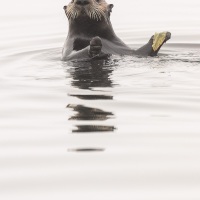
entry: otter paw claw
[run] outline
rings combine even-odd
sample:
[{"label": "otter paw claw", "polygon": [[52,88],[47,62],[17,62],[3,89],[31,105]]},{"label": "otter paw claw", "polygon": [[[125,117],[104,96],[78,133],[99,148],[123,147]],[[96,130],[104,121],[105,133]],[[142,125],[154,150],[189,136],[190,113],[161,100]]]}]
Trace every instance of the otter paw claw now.
[{"label": "otter paw claw", "polygon": [[100,37],[94,37],[90,42],[89,56],[92,57],[94,57],[100,55],[102,47],[102,43]]},{"label": "otter paw claw", "polygon": [[171,34],[172,33],[168,32],[167,31],[166,36],[165,42],[167,42],[170,38],[171,40]]}]

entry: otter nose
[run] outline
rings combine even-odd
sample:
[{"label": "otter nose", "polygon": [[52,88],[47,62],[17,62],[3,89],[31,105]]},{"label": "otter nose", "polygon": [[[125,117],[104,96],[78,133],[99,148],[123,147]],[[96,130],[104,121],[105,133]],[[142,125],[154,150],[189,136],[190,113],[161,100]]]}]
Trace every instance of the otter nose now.
[{"label": "otter nose", "polygon": [[76,3],[76,4],[84,6],[85,5],[89,4],[89,0],[77,0]]}]

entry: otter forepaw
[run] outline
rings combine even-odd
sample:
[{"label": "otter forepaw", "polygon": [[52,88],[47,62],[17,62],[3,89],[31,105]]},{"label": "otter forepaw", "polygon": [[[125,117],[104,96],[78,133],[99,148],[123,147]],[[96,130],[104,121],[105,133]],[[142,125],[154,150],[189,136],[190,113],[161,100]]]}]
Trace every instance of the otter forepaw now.
[{"label": "otter forepaw", "polygon": [[89,56],[92,57],[92,58],[100,55],[102,48],[102,42],[100,37],[94,37],[90,42]]},{"label": "otter forepaw", "polygon": [[160,33],[155,33],[155,35],[153,37],[153,43],[152,47],[154,51],[156,51],[165,43],[171,38],[171,33],[169,32],[164,32]]},{"label": "otter forepaw", "polygon": [[169,32],[163,32],[161,33],[155,33],[155,35],[151,37],[153,38],[149,39],[152,40],[152,51],[150,55],[153,56],[157,55],[158,52],[165,42],[166,43],[171,37],[171,33]]}]

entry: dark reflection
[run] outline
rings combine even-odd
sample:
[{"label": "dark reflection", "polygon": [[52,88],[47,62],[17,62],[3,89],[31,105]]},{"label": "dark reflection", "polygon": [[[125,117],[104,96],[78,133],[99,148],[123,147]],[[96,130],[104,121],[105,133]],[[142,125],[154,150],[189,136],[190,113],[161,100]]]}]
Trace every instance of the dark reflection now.
[{"label": "dark reflection", "polygon": [[[76,94],[67,94],[71,97],[76,98],[80,100],[80,104],[73,104],[73,102],[66,107],[69,109],[71,109],[75,112],[67,119],[72,122],[83,121],[87,121],[88,125],[81,125],[73,124],[74,128],[71,133],[85,134],[90,133],[90,134],[107,133],[112,132],[116,129],[113,125],[109,126],[103,124],[97,125],[91,125],[95,123],[90,124],[89,121],[103,121],[115,118],[113,112],[103,110],[98,108],[98,103],[105,101],[113,101],[113,96],[105,90],[105,92],[103,88],[110,88],[114,87],[112,79],[112,73],[116,65],[113,61],[107,60],[97,60],[99,61],[85,62],[80,62],[74,63],[72,62],[68,63],[64,63],[67,74],[67,78],[68,77],[72,78],[71,82],[71,86],[75,88]],[[93,152],[104,151],[104,148],[86,148],[81,148],[70,149],[67,151],[74,152]],[[88,101],[86,104],[90,101],[97,102],[91,104],[95,107],[88,107],[84,105],[84,101]],[[77,92],[77,88],[80,89],[80,93]]]},{"label": "dark reflection", "polygon": [[75,105],[69,104],[67,107],[72,109],[77,112],[74,116],[70,117],[69,120],[106,120],[112,117],[113,115],[113,113],[111,112],[107,112],[99,109],[87,107],[80,105]]},{"label": "dark reflection", "polygon": [[113,96],[105,95],[77,95],[79,94],[75,95],[76,94],[70,95],[69,93],[69,96],[76,97],[80,99],[87,100],[113,100]]},{"label": "dark reflection", "polygon": [[115,128],[114,126],[103,126],[95,125],[97,126],[93,125],[79,125],[75,127],[78,129],[71,131],[74,133],[83,133],[98,132],[112,132],[116,129]]},{"label": "dark reflection", "polygon": [[68,70],[68,71],[73,78],[73,80],[71,84],[72,86],[77,87],[81,89],[88,89],[96,87],[113,87],[113,84],[111,79],[110,76],[112,74],[113,70],[113,63],[109,60],[99,60],[97,61],[87,62],[83,62],[71,63],[73,69]]},{"label": "dark reflection", "polygon": [[69,152],[82,152],[82,153],[86,152],[90,153],[91,152],[102,152],[106,150],[102,148],[78,148],[76,149],[68,149]]}]

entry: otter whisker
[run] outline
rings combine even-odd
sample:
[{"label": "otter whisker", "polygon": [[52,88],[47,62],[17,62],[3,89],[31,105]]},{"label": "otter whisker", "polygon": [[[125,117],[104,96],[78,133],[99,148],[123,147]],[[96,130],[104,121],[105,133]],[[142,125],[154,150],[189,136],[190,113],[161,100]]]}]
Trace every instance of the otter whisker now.
[{"label": "otter whisker", "polygon": [[95,9],[94,12],[93,12],[96,20],[98,21],[98,15]]},{"label": "otter whisker", "polygon": [[90,18],[93,19],[93,15],[91,11],[90,14]]},{"label": "otter whisker", "polygon": [[69,19],[76,19],[74,18],[78,17],[78,13],[77,10],[74,5],[71,5],[67,7],[66,14]]},{"label": "otter whisker", "polygon": [[106,15],[103,9],[101,8],[99,8],[98,11],[103,18],[104,18],[107,23],[109,23]]},{"label": "otter whisker", "polygon": [[95,18],[92,5],[90,5],[87,11],[89,14],[89,16],[90,18],[95,20]]},{"label": "otter whisker", "polygon": [[85,10],[87,15],[92,19],[92,13],[90,9],[91,5],[87,10]]},{"label": "otter whisker", "polygon": [[94,11],[93,13],[92,11],[92,19],[94,19],[95,21],[96,17]]},{"label": "otter whisker", "polygon": [[96,8],[94,11],[97,17],[97,21],[100,20],[101,20],[101,15]]},{"label": "otter whisker", "polygon": [[79,17],[78,16],[78,12],[76,10],[75,14],[75,18]]}]

